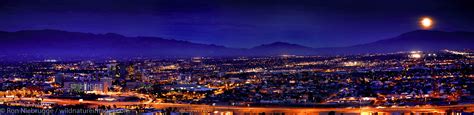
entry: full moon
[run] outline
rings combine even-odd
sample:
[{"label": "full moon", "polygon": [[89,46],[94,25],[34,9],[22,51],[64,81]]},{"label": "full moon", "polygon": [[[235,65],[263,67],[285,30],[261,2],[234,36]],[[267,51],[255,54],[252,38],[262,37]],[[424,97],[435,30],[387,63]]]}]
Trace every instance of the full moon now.
[{"label": "full moon", "polygon": [[434,23],[432,19],[428,17],[425,17],[421,18],[420,24],[423,29],[431,29],[433,25],[433,23]]}]

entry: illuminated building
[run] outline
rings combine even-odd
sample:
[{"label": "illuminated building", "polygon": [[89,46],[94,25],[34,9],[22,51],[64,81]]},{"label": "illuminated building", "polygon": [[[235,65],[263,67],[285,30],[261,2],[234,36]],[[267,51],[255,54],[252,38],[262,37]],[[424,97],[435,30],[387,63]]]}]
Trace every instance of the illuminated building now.
[{"label": "illuminated building", "polygon": [[64,87],[67,91],[72,92],[81,93],[79,92],[90,93],[106,93],[108,92],[108,88],[111,87],[111,82],[101,81],[93,81],[89,82],[64,82]]}]

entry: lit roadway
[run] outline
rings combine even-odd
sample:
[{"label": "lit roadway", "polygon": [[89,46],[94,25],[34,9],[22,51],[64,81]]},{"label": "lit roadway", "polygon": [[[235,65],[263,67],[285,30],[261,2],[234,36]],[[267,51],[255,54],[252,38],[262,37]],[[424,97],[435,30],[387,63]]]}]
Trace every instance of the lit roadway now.
[{"label": "lit roadway", "polygon": [[[184,104],[162,103],[152,103],[151,100],[144,102],[119,102],[97,101],[83,100],[81,103],[79,100],[63,99],[52,99],[44,98],[42,102],[55,102],[61,105],[71,105],[83,103],[83,104],[100,105],[104,105],[109,106],[115,105],[119,107],[138,105],[145,105],[145,107],[151,106],[158,109],[170,107],[175,107],[185,111],[196,112],[203,112],[222,111],[245,112],[279,112],[302,113],[308,113],[327,112],[332,111],[349,113],[372,112],[422,112],[439,113],[443,113],[447,110],[451,109],[458,110],[463,110],[467,112],[474,112],[474,104],[453,105],[447,106],[424,106],[406,107],[402,106],[398,107],[380,107],[376,108],[372,107],[352,108],[320,108],[298,107],[253,107],[231,106],[217,106],[194,104]],[[28,100],[33,101],[38,98],[21,98],[21,100]],[[11,98],[0,98],[0,100],[4,100],[9,101],[14,100]],[[18,98],[14,99],[18,100]]]}]

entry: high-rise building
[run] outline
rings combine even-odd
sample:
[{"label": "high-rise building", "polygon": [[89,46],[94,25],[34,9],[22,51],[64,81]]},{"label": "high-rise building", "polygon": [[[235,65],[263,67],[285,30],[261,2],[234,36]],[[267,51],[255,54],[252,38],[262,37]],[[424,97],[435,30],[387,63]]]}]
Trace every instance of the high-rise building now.
[{"label": "high-rise building", "polygon": [[88,93],[107,93],[109,88],[110,86],[111,88],[111,81],[95,81],[85,82],[75,81],[73,82],[64,82],[64,89],[65,87],[66,91],[79,93],[79,92]]},{"label": "high-rise building", "polygon": [[54,83],[56,83],[62,85],[64,81],[65,77],[64,73],[57,73],[54,78]]}]

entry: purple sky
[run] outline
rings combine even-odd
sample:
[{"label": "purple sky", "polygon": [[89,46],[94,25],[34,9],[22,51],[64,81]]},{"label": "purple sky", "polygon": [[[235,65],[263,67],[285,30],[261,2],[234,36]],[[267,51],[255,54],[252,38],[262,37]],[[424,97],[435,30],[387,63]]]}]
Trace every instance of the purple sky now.
[{"label": "purple sky", "polygon": [[396,36],[402,33],[419,29],[417,19],[423,16],[431,16],[437,21],[434,29],[446,31],[474,31],[474,9],[472,0],[360,0],[356,2],[350,0],[211,0],[101,0],[1,0],[0,4],[0,31],[11,31],[41,29],[55,29],[80,32],[101,33],[116,33],[128,36],[153,36],[171,39],[185,40],[198,43],[215,44],[230,47],[246,48],[268,43],[279,41],[299,44],[312,47],[328,47],[347,46],[384,39]]}]

